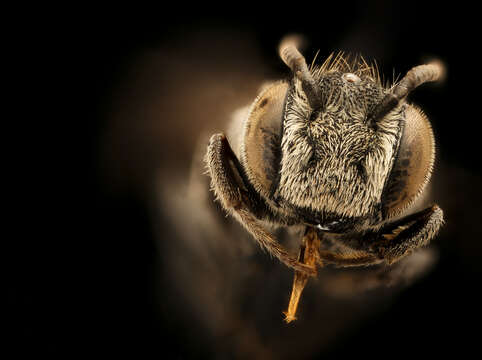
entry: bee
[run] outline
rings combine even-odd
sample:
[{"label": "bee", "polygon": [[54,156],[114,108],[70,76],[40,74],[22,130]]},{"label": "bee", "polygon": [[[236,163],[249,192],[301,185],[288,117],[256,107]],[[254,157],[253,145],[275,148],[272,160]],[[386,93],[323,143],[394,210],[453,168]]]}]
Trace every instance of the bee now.
[{"label": "bee", "polygon": [[[339,267],[395,263],[418,248],[425,246],[436,236],[444,221],[442,208],[435,204],[414,213],[412,205],[422,196],[430,179],[435,159],[435,140],[429,120],[421,109],[407,101],[408,94],[423,83],[439,80],[444,72],[443,66],[436,62],[413,67],[401,80],[391,86],[383,85],[377,69],[363,61],[351,64],[342,56],[331,56],[320,66],[308,66],[295,38],[287,38],[280,43],[279,52],[282,61],[290,68],[292,76],[289,80],[274,82],[261,91],[245,116],[238,120],[237,131],[231,140],[223,133],[212,134],[207,150],[206,161],[213,191],[224,209],[241,223],[262,248],[296,271],[289,307],[285,315],[288,322],[294,320],[299,298],[308,278],[317,274],[317,265],[332,264]],[[298,256],[292,254],[278,242],[266,224],[276,227],[304,227]]]}]

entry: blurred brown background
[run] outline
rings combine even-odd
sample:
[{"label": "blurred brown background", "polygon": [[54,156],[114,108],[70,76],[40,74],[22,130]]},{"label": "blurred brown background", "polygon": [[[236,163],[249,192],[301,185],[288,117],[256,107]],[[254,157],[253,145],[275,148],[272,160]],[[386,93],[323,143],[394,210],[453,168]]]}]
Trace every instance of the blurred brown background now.
[{"label": "blurred brown background", "polygon": [[[19,310],[15,329],[20,335],[21,348],[58,354],[99,353],[111,356],[125,354],[163,358],[292,358],[315,359],[329,356],[445,354],[450,351],[461,355],[477,348],[477,325],[480,320],[481,229],[481,182],[477,90],[478,79],[471,9],[440,4],[372,1],[355,4],[282,5],[232,4],[231,10],[221,11],[219,6],[176,4],[171,8],[91,8],[69,13],[64,21],[72,25],[59,42],[74,47],[62,66],[75,91],[68,93],[77,103],[66,115],[75,154],[88,159],[82,166],[80,185],[68,186],[65,196],[73,201],[69,208],[57,208],[52,216],[64,220],[65,233],[42,247],[42,262],[34,252],[25,259],[29,264],[13,291]],[[436,262],[426,275],[401,287],[353,296],[326,296],[323,280],[338,276],[330,271],[306,290],[300,306],[305,308],[297,324],[286,326],[281,318],[291,285],[291,272],[253,247],[248,236],[223,216],[210,216],[205,204],[217,213],[197,176],[192,164],[196,147],[203,146],[203,136],[223,130],[232,110],[250,103],[263,81],[283,78],[289,74],[276,53],[279,40],[288,33],[302,33],[309,42],[304,54],[309,62],[319,48],[319,62],[333,51],[341,50],[376,60],[387,79],[435,56],[447,65],[448,77],[441,86],[426,85],[413,93],[410,100],[423,108],[432,122],[438,145],[432,195],[445,211],[447,223],[434,245]],[[363,273],[347,273],[348,287],[363,283]],[[71,155],[62,154],[62,162],[71,162]]]}]

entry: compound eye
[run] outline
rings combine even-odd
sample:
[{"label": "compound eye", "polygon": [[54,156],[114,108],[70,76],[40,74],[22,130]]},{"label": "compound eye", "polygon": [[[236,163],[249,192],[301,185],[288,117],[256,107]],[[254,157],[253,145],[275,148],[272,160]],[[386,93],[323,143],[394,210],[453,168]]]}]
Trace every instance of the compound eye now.
[{"label": "compound eye", "polygon": [[342,75],[343,80],[346,82],[356,84],[360,83],[361,79],[356,75],[352,73],[346,73]]},{"label": "compound eye", "polygon": [[415,200],[422,192],[430,178],[435,156],[435,146],[433,133],[429,121],[422,111],[410,104],[405,111],[405,125],[398,152],[393,167],[382,196],[382,201],[386,218],[390,218],[398,215],[404,212]]},{"label": "compound eye", "polygon": [[285,100],[288,90],[289,84],[282,82],[278,82],[269,87],[261,93],[252,106],[244,127],[243,143],[241,153],[241,161],[250,182],[260,195],[268,199],[272,193],[274,184],[277,178],[279,168],[281,152],[281,131]]}]

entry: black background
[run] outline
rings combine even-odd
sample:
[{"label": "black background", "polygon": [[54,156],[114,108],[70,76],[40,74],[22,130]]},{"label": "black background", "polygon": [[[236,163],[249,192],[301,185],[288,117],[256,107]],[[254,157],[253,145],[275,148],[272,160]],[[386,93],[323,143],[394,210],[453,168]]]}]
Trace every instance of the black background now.
[{"label": "black background", "polygon": [[[55,129],[52,153],[56,158],[52,180],[40,169],[36,173],[37,184],[42,184],[39,218],[42,241],[30,237],[20,240],[20,252],[7,298],[14,304],[12,332],[15,352],[60,354],[68,358],[79,353],[115,355],[128,354],[161,358],[168,353],[175,358],[189,357],[184,348],[194,348],[202,358],[203,343],[183,344],[172,325],[165,322],[160,311],[158,269],[160,259],[155,249],[148,208],[140,195],[128,189],[108,193],[100,184],[98,164],[99,143],[107,123],[108,102],[130,63],[143,51],[165,45],[199,29],[246,31],[256,36],[268,62],[280,38],[288,32],[302,33],[318,47],[340,48],[383,60],[383,68],[405,71],[426,56],[436,56],[447,64],[448,76],[444,86],[415,94],[414,99],[439,121],[433,125],[439,142],[440,158],[453,169],[472,174],[469,181],[453,180],[451,189],[444,189],[457,205],[457,216],[450,220],[463,236],[471,236],[471,246],[460,249],[458,237],[442,236],[440,264],[432,274],[403,293],[391,308],[367,323],[361,325],[322,356],[397,355],[464,353],[477,349],[480,336],[480,261],[480,216],[479,101],[477,88],[480,81],[478,58],[479,37],[475,10],[453,3],[375,2],[366,3],[270,4],[224,3],[213,6],[187,4],[161,5],[146,7],[63,9],[50,25],[49,33],[55,49],[39,53],[48,67],[39,66],[36,70],[55,69],[60,76],[58,80],[49,79],[41,84],[41,91],[56,99],[54,106],[61,119],[57,124],[47,118],[45,123]],[[133,236],[138,239],[134,246],[130,240]],[[55,54],[52,58],[43,55]]]}]

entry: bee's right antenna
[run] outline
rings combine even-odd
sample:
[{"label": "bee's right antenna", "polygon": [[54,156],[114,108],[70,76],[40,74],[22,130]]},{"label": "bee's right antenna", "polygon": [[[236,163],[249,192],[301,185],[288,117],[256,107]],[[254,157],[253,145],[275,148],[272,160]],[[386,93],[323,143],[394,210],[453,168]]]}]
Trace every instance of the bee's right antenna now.
[{"label": "bee's right antenna", "polygon": [[279,54],[284,63],[291,69],[297,78],[301,80],[303,92],[304,92],[308,100],[309,105],[313,110],[320,109],[322,105],[320,90],[312,76],[307,66],[304,56],[298,51],[297,47],[301,41],[301,38],[294,36],[290,36],[282,40],[279,47]]},{"label": "bee's right antenna", "polygon": [[402,100],[412,91],[417,87],[426,82],[436,81],[444,77],[445,69],[441,62],[434,62],[427,64],[413,67],[393,89],[390,93],[386,95],[376,107],[372,113],[369,120],[373,124],[375,124],[388,114],[392,110],[397,107],[401,100]]}]

